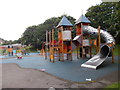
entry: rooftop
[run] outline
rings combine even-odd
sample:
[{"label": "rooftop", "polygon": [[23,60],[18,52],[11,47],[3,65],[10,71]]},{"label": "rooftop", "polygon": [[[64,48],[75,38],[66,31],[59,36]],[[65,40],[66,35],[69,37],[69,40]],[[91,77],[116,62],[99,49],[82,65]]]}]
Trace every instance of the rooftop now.
[{"label": "rooftop", "polygon": [[57,27],[62,26],[73,26],[68,19],[64,16],[63,17],[57,26]]},{"label": "rooftop", "polygon": [[77,20],[75,24],[84,23],[92,23],[87,19],[89,18],[87,18],[82,14],[78,20]]}]

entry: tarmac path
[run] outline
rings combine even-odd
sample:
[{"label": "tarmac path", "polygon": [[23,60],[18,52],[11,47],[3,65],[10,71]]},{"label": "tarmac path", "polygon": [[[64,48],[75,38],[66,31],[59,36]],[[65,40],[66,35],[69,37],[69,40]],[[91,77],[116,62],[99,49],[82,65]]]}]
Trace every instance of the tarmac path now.
[{"label": "tarmac path", "polygon": [[[111,74],[104,77],[100,78],[96,80],[98,82],[92,82],[78,83],[65,80],[62,79],[54,76],[45,72],[43,72],[39,70],[23,68],[20,67],[16,64],[11,63],[8,63],[4,64],[0,64],[1,67],[2,65],[2,88],[47,88],[51,87],[58,88],[102,88],[106,87],[106,86],[116,82],[118,81],[118,72],[115,72]],[[1,78],[1,74],[0,76]]]}]

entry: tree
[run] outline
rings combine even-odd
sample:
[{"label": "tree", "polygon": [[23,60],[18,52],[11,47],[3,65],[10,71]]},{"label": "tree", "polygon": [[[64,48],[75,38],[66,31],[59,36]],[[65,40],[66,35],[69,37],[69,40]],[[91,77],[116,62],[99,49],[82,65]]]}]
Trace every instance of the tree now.
[{"label": "tree", "polygon": [[119,33],[115,39],[116,39],[116,42],[119,43],[120,43],[120,40],[117,39],[120,38],[119,36],[120,36],[119,34],[120,34],[120,20],[119,22],[120,18],[120,2],[116,3],[118,2],[104,2],[99,5],[93,6],[88,9],[86,15],[90,20],[91,21],[91,25],[96,28],[100,25],[101,27],[101,29],[107,30],[109,32],[115,37],[116,35],[117,33],[115,32],[119,32]]},{"label": "tree", "polygon": [[[22,37],[18,40],[24,44],[29,45],[30,44],[34,46],[36,48],[41,48],[42,43],[46,41],[45,40],[46,31],[51,31],[53,28],[55,32],[55,39],[56,41],[58,37],[57,33],[58,34],[56,27],[62,18],[64,16],[59,16],[61,17],[53,17],[49,19],[48,19],[43,23],[38,25],[30,26],[27,28],[26,29],[22,36]],[[65,15],[70,21],[73,25],[75,20],[73,17]]]}]

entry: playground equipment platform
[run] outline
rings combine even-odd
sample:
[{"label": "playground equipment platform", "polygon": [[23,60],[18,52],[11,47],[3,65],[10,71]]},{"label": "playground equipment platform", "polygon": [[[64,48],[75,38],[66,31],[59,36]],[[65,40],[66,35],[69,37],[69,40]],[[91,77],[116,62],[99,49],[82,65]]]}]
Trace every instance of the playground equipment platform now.
[{"label": "playground equipment platform", "polygon": [[77,82],[86,82],[86,79],[91,79],[93,81],[97,81],[95,80],[105,76],[117,71],[118,71],[118,57],[115,57],[115,62],[116,63],[112,64],[110,59],[112,58],[107,58],[106,62],[105,62],[100,66],[99,67],[97,70],[86,68],[81,68],[83,67],[79,66],[88,60],[87,58],[85,59],[80,59],[78,60],[77,58],[73,58],[73,61],[56,62],[54,63],[49,62],[49,60],[45,60],[44,57],[38,56],[39,57],[34,57],[35,56],[31,57],[23,57],[23,59],[19,60],[15,58],[12,58],[8,59],[0,60],[0,63],[15,63],[19,65],[20,67],[25,68],[31,68],[36,69],[41,71],[43,69],[48,73],[63,79],[72,81]]},{"label": "playground equipment platform", "polygon": [[[77,57],[86,58],[87,53],[91,59],[82,64],[81,63],[81,67],[85,67],[93,69],[97,69],[108,57],[112,57],[112,63],[114,63],[114,54],[115,40],[113,36],[105,30],[100,29],[100,27],[99,25],[97,29],[95,28],[90,26],[91,22],[90,20],[89,20],[82,14],[78,20],[77,20],[75,24],[76,28],[76,36],[73,38],[72,36],[73,26],[68,19],[64,16],[63,17],[56,28],[57,28],[58,36],[57,34],[58,38],[59,39],[55,40],[54,35],[54,29],[53,29],[50,31],[46,31],[46,40],[47,41],[43,42],[42,49],[42,51],[44,51],[46,59],[49,58],[50,61],[54,62],[54,60],[56,57],[57,56],[59,61],[64,61],[64,54],[67,56],[65,59],[70,60],[72,60],[72,55],[73,51],[77,50]],[[93,58],[92,55],[92,49],[96,49],[96,53],[97,53]],[[101,39],[102,37],[105,42],[101,48]],[[47,56],[48,52],[51,55]]]}]

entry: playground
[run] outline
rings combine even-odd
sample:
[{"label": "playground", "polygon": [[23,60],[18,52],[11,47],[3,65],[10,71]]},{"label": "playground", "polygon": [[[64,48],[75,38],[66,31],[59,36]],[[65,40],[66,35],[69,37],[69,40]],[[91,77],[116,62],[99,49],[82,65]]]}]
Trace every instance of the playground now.
[{"label": "playground", "polygon": [[[38,70],[42,72],[42,73],[46,73],[55,77],[57,77],[63,80],[76,83],[93,83],[98,82],[101,78],[106,77],[111,74],[114,73],[118,72],[118,65],[119,63],[118,58],[119,57],[114,55],[115,42],[114,37],[107,32],[108,31],[102,30],[101,30],[99,25],[97,29],[96,29],[90,26],[90,21],[83,15],[82,14],[76,23],[75,22],[76,28],[76,35],[73,39],[72,36],[72,28],[73,26],[68,19],[64,16],[63,17],[56,27],[58,31],[58,38],[56,41],[54,38],[54,28],[50,31],[46,31],[46,40],[47,41],[43,42],[42,49],[37,53],[29,53],[27,56],[24,47],[23,48],[18,48],[19,50],[12,54],[4,55],[1,56],[2,60],[0,60],[0,63],[4,65],[4,64],[13,63],[19,65],[20,68],[27,68]],[[101,38],[105,39],[105,43],[101,43]],[[9,46],[7,51],[11,52],[11,50]],[[25,52],[20,51],[20,49],[21,49]],[[90,38],[93,36],[95,38]],[[109,82],[107,85],[110,84]],[[94,55],[93,53],[94,50]]]}]

